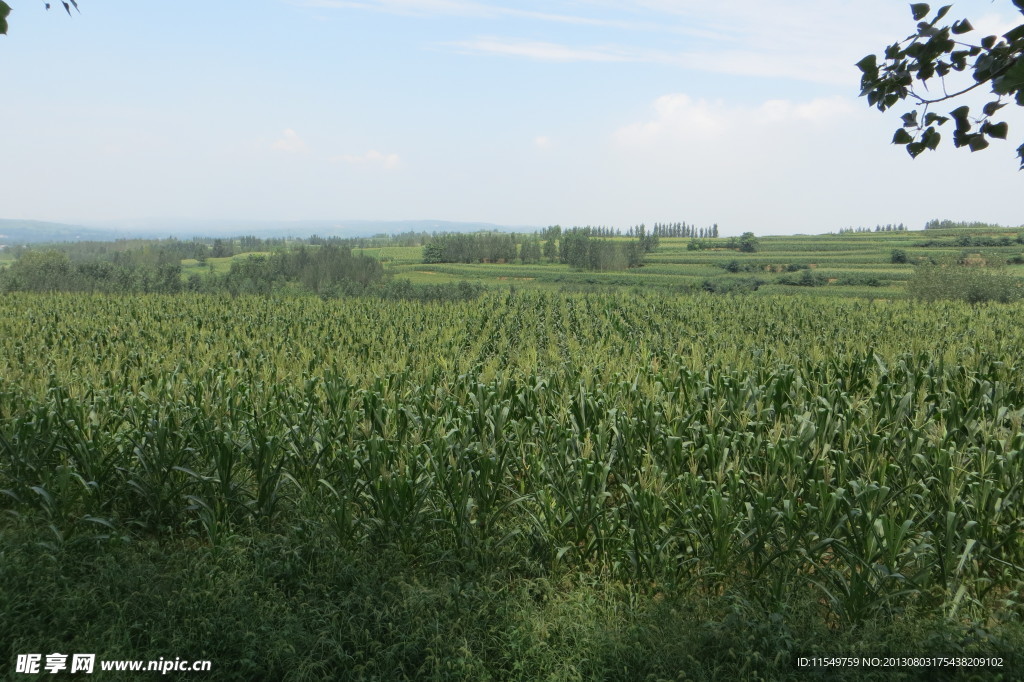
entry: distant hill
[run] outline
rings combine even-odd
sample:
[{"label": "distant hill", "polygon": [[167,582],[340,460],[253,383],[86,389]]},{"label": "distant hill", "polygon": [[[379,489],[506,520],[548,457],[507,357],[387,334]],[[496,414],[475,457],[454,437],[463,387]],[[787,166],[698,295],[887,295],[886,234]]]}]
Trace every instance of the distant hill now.
[{"label": "distant hill", "polygon": [[379,234],[395,234],[407,232],[469,232],[487,230],[528,232],[539,228],[532,226],[508,226],[489,223],[434,220],[379,221],[359,220],[256,221],[236,220],[182,220],[162,219],[102,222],[85,225],[29,220],[0,219],[0,245],[54,242],[101,241],[137,238],[155,238],[230,237],[249,235],[265,238],[274,237],[295,237],[306,238],[315,234],[324,237],[367,237]]},{"label": "distant hill", "polygon": [[465,222],[438,220],[411,220],[389,221],[359,220],[304,220],[300,221],[232,220],[149,219],[100,223],[94,225],[98,228],[116,229],[124,236],[166,237],[171,236],[180,238],[203,237],[226,237],[249,235],[265,238],[272,237],[298,237],[305,238],[315,234],[324,237],[368,237],[377,234],[397,234],[411,231],[442,232],[467,232],[485,230],[512,231],[532,231],[539,228],[532,226],[510,226],[479,222]]},{"label": "distant hill", "polygon": [[62,223],[27,220],[0,219],[0,243],[5,245],[46,242],[105,241],[120,239],[128,236],[122,232],[115,230]]}]

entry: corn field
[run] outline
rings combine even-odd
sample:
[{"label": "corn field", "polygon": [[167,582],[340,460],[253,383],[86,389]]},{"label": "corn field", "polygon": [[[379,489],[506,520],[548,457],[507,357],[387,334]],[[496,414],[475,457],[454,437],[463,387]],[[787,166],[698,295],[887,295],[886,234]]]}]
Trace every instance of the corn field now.
[{"label": "corn field", "polygon": [[1024,582],[1024,332],[1019,323],[1024,307],[796,299],[501,292],[470,302],[429,304],[351,300],[15,294],[0,298],[0,495],[4,524],[31,521],[51,551],[133,537],[190,537],[213,547],[255,530],[278,533],[300,544],[312,536],[343,549],[398,548],[430,565],[521,566],[523,571],[580,573],[649,590],[716,594],[738,588],[769,605],[811,590],[829,623],[852,624],[917,603],[951,617],[1020,607]]}]

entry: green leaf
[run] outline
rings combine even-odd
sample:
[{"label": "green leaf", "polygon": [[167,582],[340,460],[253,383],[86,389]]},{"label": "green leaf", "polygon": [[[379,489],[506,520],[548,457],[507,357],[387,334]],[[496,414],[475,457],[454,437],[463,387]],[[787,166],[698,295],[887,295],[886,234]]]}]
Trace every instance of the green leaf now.
[{"label": "green leaf", "polygon": [[855,64],[864,74],[877,73],[877,59],[876,55],[872,54],[865,57]]},{"label": "green leaf", "polygon": [[993,91],[1002,94],[1008,94],[1024,88],[1024,59],[1019,58],[1015,64],[1001,76],[993,80]]},{"label": "green leaf", "polygon": [[1003,36],[1008,42],[1013,43],[1020,40],[1024,37],[1024,23],[1012,29],[1003,35]]},{"label": "green leaf", "polygon": [[8,29],[8,23],[6,18],[11,11],[11,7],[7,3],[2,0],[0,0],[0,35],[6,34]]},{"label": "green leaf", "polygon": [[967,19],[963,19],[963,20],[955,22],[954,23],[951,30],[953,34],[960,35],[972,31],[973,27]]},{"label": "green leaf", "polygon": [[940,8],[937,13],[935,19],[933,20],[933,24],[936,23],[944,17],[948,13],[952,6],[953,5],[947,5]]},{"label": "green leaf", "polygon": [[950,112],[951,117],[958,122],[962,121],[966,122],[967,118],[969,114],[970,110],[968,106],[964,105],[955,109]]},{"label": "green leaf", "polygon": [[924,3],[916,3],[910,5],[910,6],[914,20],[921,20],[930,12],[930,8],[928,4]]},{"label": "green leaf", "polygon": [[974,152],[982,150],[988,147],[989,143],[982,134],[975,134],[969,139],[968,145],[971,151]]},{"label": "green leaf", "polygon": [[1005,122],[1001,122],[996,124],[989,124],[986,129],[986,134],[991,137],[1001,139],[1006,139],[1008,132],[1008,124]]},{"label": "green leaf", "polygon": [[892,140],[893,144],[905,145],[913,142],[913,137],[904,128],[900,128],[895,133]]},{"label": "green leaf", "polygon": [[915,158],[922,153],[926,149],[925,145],[921,142],[914,143],[906,144],[906,149],[912,158]]},{"label": "green leaf", "polygon": [[992,116],[1000,109],[1007,105],[998,101],[997,101],[986,103],[983,108],[983,113],[987,116]]},{"label": "green leaf", "polygon": [[917,111],[913,111],[902,116],[903,124],[904,128],[918,127]]}]

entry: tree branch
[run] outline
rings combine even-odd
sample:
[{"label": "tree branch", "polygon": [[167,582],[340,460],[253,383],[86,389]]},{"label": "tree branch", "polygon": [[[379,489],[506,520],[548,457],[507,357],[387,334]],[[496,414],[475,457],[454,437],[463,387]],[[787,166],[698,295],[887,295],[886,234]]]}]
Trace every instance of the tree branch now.
[{"label": "tree branch", "polygon": [[[927,105],[934,104],[958,97],[973,90],[978,87],[989,82],[989,80],[981,81],[960,91],[951,94],[947,94],[940,98],[928,100],[922,97],[912,90],[909,92],[917,101],[917,105]],[[993,76],[992,79],[1002,74],[1002,72]],[[943,88],[945,85],[943,81]]]}]

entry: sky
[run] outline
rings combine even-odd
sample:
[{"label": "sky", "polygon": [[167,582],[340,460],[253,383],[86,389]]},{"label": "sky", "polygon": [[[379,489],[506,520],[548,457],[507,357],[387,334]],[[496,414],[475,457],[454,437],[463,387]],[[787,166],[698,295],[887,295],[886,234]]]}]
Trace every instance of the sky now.
[{"label": "sky", "polygon": [[[10,0],[9,34],[0,38],[0,217],[86,223],[133,220],[439,220],[487,222],[513,226],[630,225],[681,221],[700,226],[717,223],[723,235],[825,233],[845,228],[902,222],[915,230],[932,218],[1024,224],[1024,179],[1013,150],[1024,138],[1022,108],[1005,107],[1011,137],[975,154],[945,145],[914,160],[890,141],[905,108],[880,114],[859,97],[857,61],[915,30],[908,3],[885,0],[545,0],[251,0],[231,2],[188,0],[79,0],[80,13],[44,9],[42,0]],[[967,0],[955,3],[948,19],[969,17],[979,36],[1004,32],[1022,20],[1009,0]]]}]

